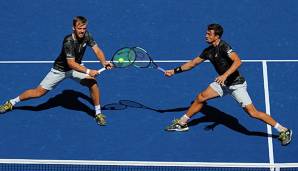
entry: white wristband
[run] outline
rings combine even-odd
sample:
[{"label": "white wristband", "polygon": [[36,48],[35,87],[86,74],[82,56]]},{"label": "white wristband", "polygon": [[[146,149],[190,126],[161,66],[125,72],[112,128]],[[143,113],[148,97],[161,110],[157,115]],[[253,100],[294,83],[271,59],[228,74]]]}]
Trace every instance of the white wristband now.
[{"label": "white wristband", "polygon": [[87,73],[89,76],[90,70],[91,69],[87,69],[86,71],[86,75]]}]

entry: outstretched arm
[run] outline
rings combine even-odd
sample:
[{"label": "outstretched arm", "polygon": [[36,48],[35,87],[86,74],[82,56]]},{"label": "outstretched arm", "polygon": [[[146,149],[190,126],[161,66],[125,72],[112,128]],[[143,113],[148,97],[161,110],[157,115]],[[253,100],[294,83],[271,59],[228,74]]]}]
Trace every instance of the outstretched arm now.
[{"label": "outstretched arm", "polygon": [[177,73],[181,73],[181,72],[189,70],[193,68],[203,62],[206,59],[204,59],[199,56],[196,57],[190,61],[185,63],[179,67],[176,68],[171,70],[167,70],[165,73],[166,76],[171,76]]}]

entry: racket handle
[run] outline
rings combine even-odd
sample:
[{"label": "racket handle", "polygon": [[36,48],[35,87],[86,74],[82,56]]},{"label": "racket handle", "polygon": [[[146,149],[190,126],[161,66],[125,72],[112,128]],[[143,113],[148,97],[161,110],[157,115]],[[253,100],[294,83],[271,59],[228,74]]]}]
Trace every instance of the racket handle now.
[{"label": "racket handle", "polygon": [[166,72],[165,71],[163,68],[159,67],[156,68],[162,72]]},{"label": "racket handle", "polygon": [[99,75],[100,73],[106,70],[106,68],[102,68],[98,70]]}]

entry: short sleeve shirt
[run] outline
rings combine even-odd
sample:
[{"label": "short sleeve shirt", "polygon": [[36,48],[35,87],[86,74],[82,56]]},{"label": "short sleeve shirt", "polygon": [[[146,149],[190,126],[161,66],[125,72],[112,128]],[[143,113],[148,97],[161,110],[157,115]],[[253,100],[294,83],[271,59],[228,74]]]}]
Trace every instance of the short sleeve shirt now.
[{"label": "short sleeve shirt", "polygon": [[85,52],[87,46],[92,47],[97,44],[90,33],[88,32],[86,32],[84,38],[83,38],[79,40],[74,38],[73,34],[68,35],[64,38],[62,48],[60,54],[56,59],[54,63],[54,69],[64,72],[71,70],[68,65],[67,63],[67,59],[70,58],[74,58],[77,63],[81,64],[83,56]]},{"label": "short sleeve shirt", "polygon": [[[203,50],[203,51],[200,56],[200,58],[207,60],[209,60],[213,65],[218,74],[221,75],[225,73],[231,66],[233,63],[229,55],[234,51],[231,46],[227,43],[225,41],[221,40],[217,47],[212,46],[212,45]],[[227,79],[225,83],[228,86],[232,85],[241,84],[245,82],[245,81],[244,77],[241,76],[238,70],[235,71],[235,72],[230,75]]]}]

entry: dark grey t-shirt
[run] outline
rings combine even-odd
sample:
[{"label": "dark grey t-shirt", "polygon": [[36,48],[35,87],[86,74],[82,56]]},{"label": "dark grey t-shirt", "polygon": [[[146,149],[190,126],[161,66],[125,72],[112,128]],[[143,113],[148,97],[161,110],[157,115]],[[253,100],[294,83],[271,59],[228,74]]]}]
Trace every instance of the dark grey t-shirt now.
[{"label": "dark grey t-shirt", "polygon": [[[200,58],[207,60],[210,60],[218,74],[221,75],[225,73],[231,66],[233,62],[229,56],[230,53],[234,51],[233,50],[231,46],[225,42],[226,41],[221,40],[218,46],[215,47],[211,45],[211,46],[208,47],[201,53]],[[244,77],[241,76],[238,70],[237,70],[233,73],[226,79],[225,84],[227,86],[241,84],[245,82],[245,81]]]},{"label": "dark grey t-shirt", "polygon": [[85,52],[87,46],[93,47],[96,43],[92,36],[89,32],[86,32],[84,38],[83,38],[79,40],[75,39],[72,34],[66,36],[63,41],[63,45],[60,54],[55,61],[54,64],[53,68],[60,71],[65,72],[71,70],[68,65],[67,62],[67,58],[74,58],[77,63],[81,64],[83,56]]}]

